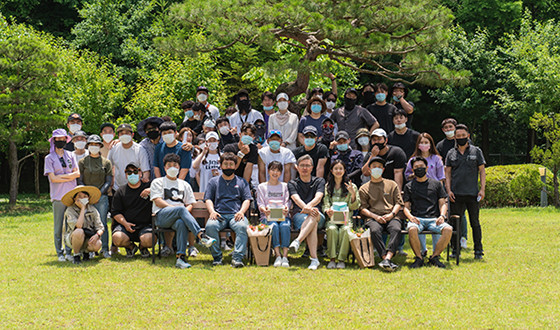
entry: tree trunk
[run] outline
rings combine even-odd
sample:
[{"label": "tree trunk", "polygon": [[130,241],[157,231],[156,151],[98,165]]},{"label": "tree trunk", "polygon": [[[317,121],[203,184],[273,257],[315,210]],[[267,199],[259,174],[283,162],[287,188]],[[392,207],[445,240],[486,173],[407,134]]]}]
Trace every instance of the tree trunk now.
[{"label": "tree trunk", "polygon": [[532,161],[530,154],[531,151],[535,145],[535,132],[533,129],[529,128],[527,132],[527,138],[528,144],[527,142],[526,161],[527,163],[531,163]]},{"label": "tree trunk", "polygon": [[554,204],[556,208],[560,207],[559,187],[559,183],[557,177],[559,170],[557,166],[554,166],[553,169],[553,176],[554,196]]},{"label": "tree trunk", "polygon": [[38,152],[35,152],[34,154],[35,176],[34,180],[35,186],[35,193],[38,198],[40,197],[40,180],[39,182],[40,176],[40,168],[39,170],[40,162],[40,156]]},{"label": "tree trunk", "polygon": [[[490,145],[489,140],[489,123],[488,119],[484,119],[482,125],[482,149],[485,159],[488,160],[489,158]],[[502,165],[504,164],[499,164]]]},{"label": "tree trunk", "polygon": [[9,141],[8,159],[11,177],[10,175],[9,201],[10,208],[11,207],[15,206],[17,198],[19,182],[18,177],[18,173],[19,165],[18,160],[17,147],[14,141],[10,140]]}]

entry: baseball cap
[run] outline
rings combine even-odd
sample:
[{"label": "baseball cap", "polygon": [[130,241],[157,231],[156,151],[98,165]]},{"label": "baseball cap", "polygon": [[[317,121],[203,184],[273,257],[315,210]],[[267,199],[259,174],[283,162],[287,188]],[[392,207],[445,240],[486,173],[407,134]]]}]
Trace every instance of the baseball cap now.
[{"label": "baseball cap", "polygon": [[117,135],[120,131],[124,130],[127,130],[131,132],[133,132],[132,126],[129,124],[123,123],[118,126],[116,131]]},{"label": "baseball cap", "polygon": [[289,100],[289,96],[285,93],[279,93],[276,98],[276,101],[279,101],[279,99],[283,98],[287,100]]},{"label": "baseball cap", "polygon": [[81,115],[80,115],[76,113],[71,113],[73,114],[70,114],[67,120],[67,122],[69,122],[74,119],[79,119],[77,120],[83,121]]},{"label": "baseball cap", "polygon": [[214,139],[219,140],[219,138],[218,134],[214,131],[211,131],[207,133],[205,137],[206,139],[207,140],[211,138],[216,138]]},{"label": "baseball cap", "polygon": [[350,139],[349,134],[345,131],[339,131],[336,136],[335,140],[338,141],[340,139],[346,139],[346,140]]},{"label": "baseball cap", "polygon": [[378,128],[374,130],[371,134],[371,136],[376,136],[385,137],[385,138],[387,137],[387,133],[385,132],[386,131],[380,128]]},{"label": "baseball cap", "polygon": [[282,138],[282,134],[281,131],[277,130],[271,130],[269,133],[268,137],[270,138],[271,137],[274,135],[276,135],[280,137],[281,138]]},{"label": "baseball cap", "polygon": [[316,136],[318,135],[318,131],[317,130],[314,126],[310,125],[309,125],[305,127],[302,132],[304,136],[305,134],[311,133]]}]

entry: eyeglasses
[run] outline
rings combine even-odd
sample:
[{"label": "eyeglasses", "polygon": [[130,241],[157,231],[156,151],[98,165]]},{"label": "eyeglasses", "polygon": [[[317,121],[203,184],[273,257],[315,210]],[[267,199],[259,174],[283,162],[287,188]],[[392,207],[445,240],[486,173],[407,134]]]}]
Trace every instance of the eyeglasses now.
[{"label": "eyeglasses", "polygon": [[139,172],[139,170],[135,169],[137,170],[127,170],[124,172],[128,175],[134,174],[138,174]]},{"label": "eyeglasses", "polygon": [[308,165],[304,164],[305,165],[298,165],[298,167],[303,168],[312,168],[313,166],[312,165]]}]

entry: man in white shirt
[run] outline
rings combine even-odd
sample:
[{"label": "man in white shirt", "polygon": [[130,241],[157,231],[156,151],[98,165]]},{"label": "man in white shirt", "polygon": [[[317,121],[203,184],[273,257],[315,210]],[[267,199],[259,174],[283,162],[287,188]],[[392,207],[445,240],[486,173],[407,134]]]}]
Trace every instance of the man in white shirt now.
[{"label": "man in white shirt", "polygon": [[259,182],[262,183],[268,181],[268,172],[267,168],[269,163],[273,161],[278,161],[284,166],[283,172],[279,178],[279,181],[288,182],[291,180],[291,170],[296,161],[294,154],[288,149],[281,146],[282,142],[282,133],[277,130],[269,131],[268,146],[262,148],[258,151],[259,155],[258,161],[259,175]]},{"label": "man in white shirt", "polygon": [[232,128],[236,128],[237,132],[241,131],[241,126],[245,123],[249,123],[254,124],[257,119],[260,119],[264,121],[264,119],[261,113],[251,108],[251,104],[249,98],[249,94],[247,90],[241,89],[234,97],[236,112],[231,116],[230,120],[230,124]]},{"label": "man in white shirt", "polygon": [[117,133],[120,143],[117,144],[109,150],[108,158],[113,165],[113,169],[115,174],[113,188],[116,191],[119,187],[127,184],[127,179],[125,173],[126,166],[130,163],[137,163],[143,173],[142,180],[144,182],[149,182],[150,178],[150,167],[147,154],[144,148],[132,140],[134,135],[133,130],[130,124],[120,124],[117,129]]},{"label": "man in white shirt", "polygon": [[217,107],[211,104],[206,100],[208,100],[209,90],[204,86],[199,86],[196,91],[196,96],[197,100],[205,106],[207,112],[209,112],[211,117],[212,118],[214,122],[218,119],[220,115],[219,110]]},{"label": "man in white shirt", "polygon": [[212,246],[216,240],[207,236],[190,213],[192,206],[196,201],[191,187],[185,180],[177,179],[181,158],[175,154],[167,154],[163,159],[166,176],[153,180],[150,187],[150,200],[153,201],[152,211],[156,216],[156,226],[163,228],[170,228],[176,231],[177,235],[177,240],[176,267],[183,269],[192,267],[187,261],[186,250],[189,231],[196,235],[200,239],[202,244],[208,247]]}]

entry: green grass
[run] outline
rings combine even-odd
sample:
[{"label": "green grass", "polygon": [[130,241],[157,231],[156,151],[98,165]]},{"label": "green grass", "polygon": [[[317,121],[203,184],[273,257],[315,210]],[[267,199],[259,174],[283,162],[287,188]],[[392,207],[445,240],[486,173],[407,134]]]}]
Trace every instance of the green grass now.
[{"label": "green grass", "polygon": [[[130,260],[123,257],[95,260],[79,266],[57,262],[52,241],[52,220],[49,211],[30,213],[26,210],[0,214],[0,238],[3,248],[0,254],[0,327],[116,327],[249,327],[253,328],[320,327],[391,327],[530,328],[557,327],[560,320],[560,268],[559,211],[551,208],[499,209],[483,210],[481,214],[486,257],[483,262],[473,261],[472,248],[466,251],[459,266],[452,264],[445,270],[426,268],[415,270],[403,267],[397,273],[384,273],[377,268],[361,270],[354,266],[344,270],[326,270],[324,264],[317,272],[307,271],[308,260],[294,258],[290,270],[250,266],[239,270],[227,266],[212,268],[208,251],[202,248],[203,255],[191,260],[192,269],[180,270],[174,268],[174,258],[165,258],[152,265],[149,260],[138,258]],[[413,262],[410,258],[396,258],[398,264]],[[42,202],[36,208],[48,208],[48,202]]]}]

